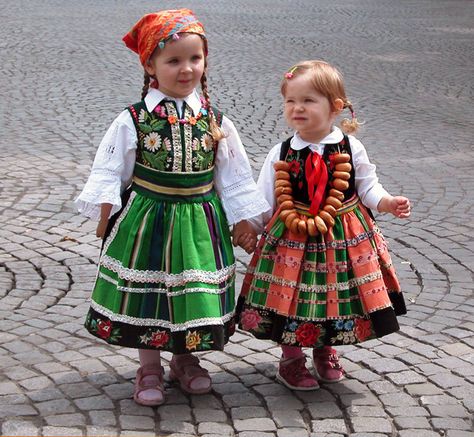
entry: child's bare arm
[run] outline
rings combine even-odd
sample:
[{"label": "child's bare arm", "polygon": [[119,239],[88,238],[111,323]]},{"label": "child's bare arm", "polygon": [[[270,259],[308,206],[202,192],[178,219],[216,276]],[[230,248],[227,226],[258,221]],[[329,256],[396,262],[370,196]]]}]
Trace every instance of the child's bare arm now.
[{"label": "child's bare arm", "polygon": [[384,196],[378,204],[377,208],[379,212],[387,212],[392,214],[398,218],[406,218],[410,216],[411,208],[409,199],[403,196]]},{"label": "child's bare arm", "polygon": [[100,238],[104,238],[108,223],[109,219],[110,212],[112,208],[112,204],[104,203],[105,204],[101,204],[101,216],[98,224],[96,230],[96,236]]}]

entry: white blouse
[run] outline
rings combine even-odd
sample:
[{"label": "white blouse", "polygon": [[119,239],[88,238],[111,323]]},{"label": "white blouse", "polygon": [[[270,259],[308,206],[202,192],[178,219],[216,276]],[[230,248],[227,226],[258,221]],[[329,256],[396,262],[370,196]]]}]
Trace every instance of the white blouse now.
[{"label": "white blouse", "polygon": [[[100,205],[104,203],[113,204],[110,216],[121,209],[121,194],[131,183],[135,161],[137,142],[137,135],[133,120],[128,111],[124,109],[112,123],[102,140],[96,154],[90,175],[82,191],[75,201],[78,211],[88,217],[96,220],[100,219]],[[224,208],[229,224],[234,224],[238,222],[261,214],[270,209],[269,205],[262,197],[258,190],[254,180],[248,158],[235,126],[225,115],[222,121],[222,127],[225,137],[219,141],[215,162],[214,179],[215,188]],[[178,99],[167,96],[157,89],[151,88],[145,98],[146,107],[150,113],[165,98],[176,101],[178,109],[182,107],[185,100],[196,115],[199,111],[202,103],[196,90],[184,99]]]},{"label": "white blouse", "polygon": [[[382,198],[388,194],[379,182],[376,173],[376,166],[370,162],[365,148],[361,142],[353,136],[349,135],[349,139],[355,173],[355,185],[356,191],[362,202],[366,207],[376,210],[379,202]],[[282,143],[278,143],[269,152],[262,167],[258,180],[257,185],[266,201],[270,204],[272,210],[250,220],[257,230],[261,232],[273,213],[276,209],[276,200],[274,194],[274,185],[275,171],[272,165],[280,159],[280,151]],[[340,142],[343,138],[343,133],[339,128],[334,126],[331,133],[327,136],[318,144],[312,144],[305,141],[296,133],[291,139],[290,146],[293,150],[301,150],[308,146],[314,152],[323,155],[325,144],[334,144]]]}]

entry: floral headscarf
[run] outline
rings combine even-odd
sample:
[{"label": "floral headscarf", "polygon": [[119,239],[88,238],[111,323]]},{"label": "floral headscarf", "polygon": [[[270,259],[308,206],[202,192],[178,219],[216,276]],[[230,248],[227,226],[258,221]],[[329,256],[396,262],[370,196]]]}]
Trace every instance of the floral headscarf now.
[{"label": "floral headscarf", "polygon": [[165,40],[179,33],[193,33],[205,37],[203,25],[199,22],[191,10],[183,8],[183,9],[161,11],[144,15],[123,38],[123,40],[128,48],[139,54],[141,64],[144,65],[158,45],[163,49]]}]

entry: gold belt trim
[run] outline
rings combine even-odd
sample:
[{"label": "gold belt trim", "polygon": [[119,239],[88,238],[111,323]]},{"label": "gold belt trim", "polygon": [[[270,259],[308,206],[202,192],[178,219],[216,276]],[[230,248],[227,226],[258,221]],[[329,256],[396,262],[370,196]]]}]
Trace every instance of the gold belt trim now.
[{"label": "gold belt trim", "polygon": [[145,188],[150,191],[161,194],[178,195],[196,195],[203,194],[207,193],[212,190],[213,186],[213,181],[203,186],[186,188],[171,187],[167,187],[156,185],[144,180],[134,176],[132,181],[139,186]]},{"label": "gold belt trim", "polygon": [[[360,202],[359,196],[354,196],[343,204],[336,212],[337,216],[347,213],[353,210],[357,207]],[[309,212],[309,205],[302,203],[298,202],[294,202],[296,211],[301,214],[311,217],[312,216]]]}]

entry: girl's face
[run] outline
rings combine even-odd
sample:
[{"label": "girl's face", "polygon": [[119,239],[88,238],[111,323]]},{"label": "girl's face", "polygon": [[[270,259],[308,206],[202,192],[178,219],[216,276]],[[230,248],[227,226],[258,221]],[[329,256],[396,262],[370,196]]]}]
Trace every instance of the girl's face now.
[{"label": "girl's face", "polygon": [[328,98],[316,91],[307,74],[301,74],[287,80],[286,91],[284,97],[284,114],[287,124],[299,133],[300,137],[305,141],[312,143],[318,143],[331,132],[332,126],[339,111],[339,106],[343,104],[342,100],[337,99],[333,106]]},{"label": "girl's face", "polygon": [[155,77],[158,82],[158,89],[168,96],[178,98],[183,98],[191,94],[200,81],[205,68],[205,61],[204,44],[200,36],[195,34],[180,34],[179,39],[167,41],[163,49],[158,49],[145,66],[145,69],[149,75]]}]

